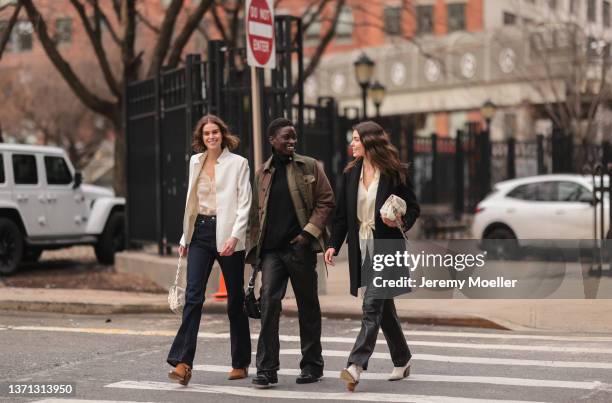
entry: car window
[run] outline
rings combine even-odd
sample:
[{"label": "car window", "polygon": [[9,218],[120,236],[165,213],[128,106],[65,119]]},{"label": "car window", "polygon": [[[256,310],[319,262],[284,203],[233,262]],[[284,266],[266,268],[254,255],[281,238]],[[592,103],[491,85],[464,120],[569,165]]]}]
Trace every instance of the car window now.
[{"label": "car window", "polygon": [[507,197],[530,201],[552,201],[557,199],[555,182],[538,182],[529,184],[519,185],[508,193]]},{"label": "car window", "polygon": [[506,195],[509,197],[524,200],[537,200],[537,189],[535,184],[526,184],[518,186],[512,190]]},{"label": "car window", "polygon": [[585,187],[577,183],[573,182],[566,181],[562,181],[558,183],[558,196],[557,200],[563,202],[577,202],[585,200],[593,200],[592,192]]},{"label": "car window", "polygon": [[12,157],[13,169],[15,181],[15,184],[38,184],[38,176],[36,164],[36,159],[34,155],[20,154],[13,154]]},{"label": "car window", "polygon": [[5,172],[4,167],[3,154],[0,154],[0,183],[4,184],[5,182]]},{"label": "car window", "polygon": [[68,167],[63,157],[45,156],[44,158],[47,180],[48,185],[59,185],[70,184],[72,181],[72,176]]}]

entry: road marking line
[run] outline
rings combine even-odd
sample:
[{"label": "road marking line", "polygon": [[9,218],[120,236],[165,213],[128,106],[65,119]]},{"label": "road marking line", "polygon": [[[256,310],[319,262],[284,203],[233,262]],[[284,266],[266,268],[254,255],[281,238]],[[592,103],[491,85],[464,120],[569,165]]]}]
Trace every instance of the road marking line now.
[{"label": "road marking line", "polygon": [[[430,361],[452,363],[470,363],[488,365],[505,365],[528,366],[537,366],[559,368],[577,368],[600,369],[612,369],[612,363],[606,362],[583,362],[543,360],[534,360],[482,357],[460,356],[424,354],[414,354],[411,359],[419,361]],[[348,358],[349,352],[334,350],[323,350],[323,356],[330,357],[341,357]],[[280,355],[301,355],[301,350],[297,349],[280,349]],[[385,359],[390,361],[390,357],[389,353],[375,353],[370,357],[376,359]]]},{"label": "road marking line", "polygon": [[[409,345],[416,346],[470,349],[483,350],[498,350],[517,351],[540,352],[552,352],[584,354],[612,354],[612,348],[597,348],[565,346],[513,345],[502,344],[438,342],[428,341],[409,340]],[[18,326],[9,328],[15,330],[38,331],[50,331],[80,333],[125,335],[154,336],[174,337],[177,331],[167,330],[135,330],[116,328],[104,329],[106,328],[81,328],[59,327],[29,326]],[[320,341],[328,343],[341,343],[354,344],[355,339],[350,337],[341,337],[323,336]],[[230,339],[229,333],[220,333],[200,332],[198,338],[225,339]],[[284,335],[280,335],[279,340],[285,342],[300,342],[300,336]],[[251,339],[257,340],[258,334],[253,332]],[[377,340],[377,344],[384,344],[387,342],[384,340]]]},{"label": "road marking line", "polygon": [[45,399],[43,400],[36,401],[32,403],[62,403],[66,402],[75,403],[155,403],[153,402],[146,402],[130,401],[108,400],[94,400],[72,399]]},{"label": "road marking line", "polygon": [[[514,403],[518,401],[454,397],[450,396],[419,395],[363,392],[358,393],[344,392],[312,392],[279,390],[275,388],[265,389],[258,389],[253,387],[221,386],[190,383],[188,387],[183,386],[173,383],[146,381],[141,382],[135,381],[122,381],[105,386],[111,388],[186,392],[208,393],[261,398],[276,398],[310,400],[336,400],[390,402],[433,403],[481,403],[485,402]],[[536,403],[534,402],[520,401],[522,403]]]},{"label": "road marking line", "polygon": [[[404,331],[404,334],[411,337],[416,336],[441,337],[483,338],[501,339],[534,340],[559,341],[575,341],[598,342],[612,342],[612,337],[586,336],[567,336],[545,335],[526,334],[502,333],[488,333],[466,332],[444,331],[423,331],[411,330],[409,331]],[[360,327],[349,329],[353,332],[360,332]]]},{"label": "road marking line", "polygon": [[[598,381],[569,381],[500,377],[460,376],[415,374],[403,380],[407,381],[465,383],[477,383],[498,385],[511,386],[543,387],[556,388],[582,389],[587,390],[606,388],[612,385],[608,385]],[[193,370],[197,371],[226,373],[230,371],[232,367],[217,365],[194,365]],[[379,380],[388,380],[389,374],[364,372],[360,375],[362,379]],[[294,369],[282,369],[277,372],[281,375],[296,376],[300,374],[300,370]],[[324,377],[333,379],[339,377],[340,370],[335,371],[324,371]],[[248,369],[252,374],[257,372],[255,367],[252,367]]]}]

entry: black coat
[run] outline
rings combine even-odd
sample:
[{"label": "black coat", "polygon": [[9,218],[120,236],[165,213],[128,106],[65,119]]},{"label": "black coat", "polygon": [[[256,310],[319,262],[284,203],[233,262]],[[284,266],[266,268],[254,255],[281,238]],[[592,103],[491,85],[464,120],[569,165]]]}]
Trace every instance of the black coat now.
[{"label": "black coat", "polygon": [[[357,215],[357,199],[359,182],[363,161],[359,161],[354,167],[343,175],[343,183],[336,201],[336,208],[332,225],[332,232],[329,247],[335,248],[337,255],[346,237],[349,251],[350,293],[356,297],[358,289],[363,285],[361,277],[361,253],[359,245],[359,225]],[[409,181],[405,184],[394,184],[392,179],[380,173],[380,175],[375,204],[375,222],[374,239],[404,239],[399,228],[390,227],[383,223],[380,213],[380,209],[389,196],[393,194],[405,200],[407,206],[406,213],[403,217],[405,229],[411,229],[419,215],[420,211],[412,185]]]}]

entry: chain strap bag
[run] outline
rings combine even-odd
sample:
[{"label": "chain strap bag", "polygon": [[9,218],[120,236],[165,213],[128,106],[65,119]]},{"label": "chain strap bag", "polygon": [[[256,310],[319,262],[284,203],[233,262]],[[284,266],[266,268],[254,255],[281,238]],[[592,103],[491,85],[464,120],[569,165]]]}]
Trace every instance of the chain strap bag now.
[{"label": "chain strap bag", "polygon": [[408,241],[405,229],[402,220],[397,218],[397,216],[403,216],[406,212],[407,206],[405,201],[401,198],[393,194],[391,194],[380,209],[381,217],[394,221],[398,226],[405,240]]},{"label": "chain strap bag", "polygon": [[182,314],[183,309],[185,304],[185,288],[180,286],[179,282],[182,276],[183,257],[179,256],[174,284],[170,287],[168,297],[168,303],[171,311],[176,314]]}]

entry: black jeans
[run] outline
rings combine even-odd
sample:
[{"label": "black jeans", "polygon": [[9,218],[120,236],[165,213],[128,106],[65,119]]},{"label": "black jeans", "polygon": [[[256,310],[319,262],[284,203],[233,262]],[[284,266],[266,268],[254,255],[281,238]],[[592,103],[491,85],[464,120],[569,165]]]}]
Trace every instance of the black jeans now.
[{"label": "black jeans", "polygon": [[302,372],[322,376],[324,363],[322,355],[321,336],[321,315],[318,294],[316,263],[316,254],[309,245],[293,245],[283,249],[262,252],[261,323],[261,329],[257,349],[257,374],[268,373],[276,373],[280,367],[279,358],[279,321],[281,310],[281,301],[285,295],[289,278],[294,291],[298,309],[302,358],[300,365]]},{"label": "black jeans", "polygon": [[374,350],[380,327],[386,339],[392,360],[395,367],[401,367],[407,364],[411,357],[411,353],[408,346],[397,315],[393,299],[378,299],[371,297],[366,289],[362,307],[363,314],[362,315],[361,328],[353,348],[348,359],[347,367],[353,364],[359,365],[365,370],[367,370],[368,362]]},{"label": "black jeans", "polygon": [[198,332],[201,318],[206,286],[215,259],[219,262],[224,277],[228,295],[227,310],[230,326],[232,368],[241,368],[248,367],[251,361],[251,349],[250,334],[248,318],[244,310],[244,269],[245,251],[239,251],[230,256],[219,256],[216,246],[216,218],[198,215],[188,252],[187,283],[182,323],[175,338],[166,362],[175,367],[178,363],[184,363],[192,367],[196,349]]}]

